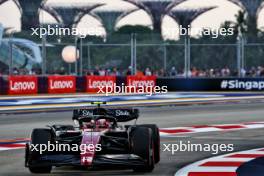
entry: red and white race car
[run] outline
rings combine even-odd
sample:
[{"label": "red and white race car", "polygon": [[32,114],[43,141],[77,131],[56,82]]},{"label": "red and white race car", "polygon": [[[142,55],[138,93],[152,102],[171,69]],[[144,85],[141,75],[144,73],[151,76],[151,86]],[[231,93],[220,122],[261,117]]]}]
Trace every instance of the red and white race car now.
[{"label": "red and white race car", "polygon": [[[49,126],[49,128],[38,128],[33,130],[31,136],[31,141],[26,144],[25,159],[25,166],[29,168],[30,172],[35,173],[50,173],[53,166],[84,166],[90,168],[99,167],[113,169],[133,169],[134,171],[147,172],[151,172],[154,168],[155,164],[160,161],[160,141],[159,130],[157,126],[153,124],[147,124],[137,125],[136,122],[140,112],[136,109],[107,109],[99,107],[101,103],[97,103],[98,107],[91,109],[82,109],[74,110],[73,117],[75,125],[57,125]],[[135,120],[135,123],[131,125],[120,125],[121,122],[126,122]]]}]

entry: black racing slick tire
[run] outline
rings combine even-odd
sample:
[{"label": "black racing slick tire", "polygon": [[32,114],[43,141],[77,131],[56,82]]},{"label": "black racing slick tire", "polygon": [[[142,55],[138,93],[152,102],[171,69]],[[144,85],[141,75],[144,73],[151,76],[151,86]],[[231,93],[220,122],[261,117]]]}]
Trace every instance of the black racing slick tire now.
[{"label": "black racing slick tire", "polygon": [[144,125],[139,125],[141,126],[149,128],[152,130],[152,134],[154,146],[154,157],[155,163],[158,163],[160,160],[160,140],[159,127],[158,129],[157,125],[153,124],[142,124]]},{"label": "black racing slick tire", "polygon": [[[38,164],[38,160],[41,155],[39,151],[31,150],[30,147],[25,151],[28,153],[28,156],[26,156],[28,164],[27,165],[31,173],[50,173],[52,169],[52,166],[41,166],[41,164]],[[36,146],[38,144],[48,144],[48,141],[52,142],[52,133],[50,129],[46,129],[42,128],[44,129],[34,129],[31,134],[31,144],[35,145]],[[45,154],[44,152],[43,154]]]},{"label": "black racing slick tire", "polygon": [[152,131],[150,128],[138,126],[131,132],[131,145],[132,153],[142,158],[143,159],[145,164],[141,166],[138,166],[133,168],[135,172],[152,172],[152,171],[154,168],[155,163],[154,158],[154,151],[153,149],[154,147],[152,135]]}]

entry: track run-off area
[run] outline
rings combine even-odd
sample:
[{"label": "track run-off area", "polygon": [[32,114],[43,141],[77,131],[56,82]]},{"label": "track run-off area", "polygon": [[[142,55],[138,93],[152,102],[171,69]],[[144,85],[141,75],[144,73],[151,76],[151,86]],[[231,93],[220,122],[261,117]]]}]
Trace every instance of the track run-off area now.
[{"label": "track run-off area", "polygon": [[[264,105],[261,101],[257,102],[246,102],[238,103],[231,102],[227,103],[213,104],[208,103],[201,105],[200,103],[187,106],[170,106],[140,107],[140,116],[137,123],[141,124],[146,123],[154,123],[158,125],[160,129],[161,139],[161,160],[152,173],[145,174],[135,173],[129,170],[106,171],[94,170],[90,170],[72,167],[62,167],[54,168],[50,175],[148,175],[170,175],[183,176],[210,176],[214,173],[214,176],[230,176],[226,172],[232,176],[236,175],[235,171],[240,165],[253,159],[262,156],[263,151],[255,151],[264,147],[264,139],[263,135],[264,129]],[[72,124],[71,117],[73,112],[69,111],[61,111],[57,112],[45,112],[21,114],[4,114],[0,115],[0,175],[30,175],[29,171],[24,167],[24,152],[23,145],[28,139],[33,128],[41,128],[47,125],[58,124]],[[233,151],[220,151],[216,154],[206,151],[177,151],[173,152],[165,150],[165,146],[177,144],[180,142],[185,143],[219,145],[224,144],[233,144]],[[245,153],[250,152],[261,154],[262,155],[251,155],[244,160],[242,157],[232,160],[232,157],[225,157],[225,155],[231,155],[236,152]],[[228,162],[232,165],[229,166],[222,162]]]}]

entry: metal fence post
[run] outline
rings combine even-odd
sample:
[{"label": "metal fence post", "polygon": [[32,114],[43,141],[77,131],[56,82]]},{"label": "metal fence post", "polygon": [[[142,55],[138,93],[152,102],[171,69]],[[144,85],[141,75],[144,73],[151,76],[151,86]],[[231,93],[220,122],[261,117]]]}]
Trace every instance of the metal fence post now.
[{"label": "metal fence post", "polygon": [[135,63],[134,70],[134,74],[138,73],[137,72],[137,43],[136,34],[134,34],[134,65]]},{"label": "metal fence post", "polygon": [[237,69],[238,75],[236,76],[240,77],[242,76],[241,73],[242,65],[242,61],[241,63],[242,59],[242,45],[241,36],[240,34],[237,38]]},{"label": "metal fence post", "polygon": [[88,55],[87,59],[88,69],[90,72],[91,68],[91,53],[90,46],[91,42],[88,42],[87,49],[87,57]]},{"label": "metal fence post", "polygon": [[130,65],[132,69],[131,71],[133,76],[134,72],[134,67],[133,69],[134,65],[133,59],[134,61],[133,57],[134,59],[134,52],[133,45],[134,41],[133,36],[134,35],[132,32],[131,37],[131,43],[130,41],[131,49],[131,61]]},{"label": "metal fence post", "polygon": [[77,43],[78,38],[76,36],[75,41],[75,54],[76,58],[75,65],[75,74],[77,77],[78,73],[78,45],[77,47],[78,41]]},{"label": "metal fence post", "polygon": [[45,34],[42,38],[42,75],[46,75],[46,36]]},{"label": "metal fence post", "polygon": [[187,44],[188,50],[187,54],[188,52],[187,59],[187,65],[188,63],[187,70],[187,78],[189,75],[188,74],[191,69],[191,57],[190,59],[191,55],[191,47],[190,38],[188,34],[187,37]]},{"label": "metal fence post", "polygon": [[245,69],[245,57],[244,53],[245,45],[245,41],[243,36],[241,36],[241,68],[244,69]]},{"label": "metal fence post", "polygon": [[83,56],[82,43],[82,38],[80,38],[80,51],[79,55],[80,59],[80,76],[84,75],[83,74]]},{"label": "metal fence post", "polygon": [[10,56],[8,57],[10,57],[9,62],[9,75],[13,75],[13,44],[12,37],[13,39],[13,34],[12,32],[9,39],[9,43],[10,51],[9,50],[10,54],[9,52]]},{"label": "metal fence post", "polygon": [[240,62],[241,55],[240,44],[240,37],[238,37],[237,44],[237,68],[238,76],[241,77]]},{"label": "metal fence post", "polygon": [[71,63],[68,64],[69,75],[73,74],[71,72]]},{"label": "metal fence post", "polygon": [[188,75],[188,47],[187,40],[187,36],[185,36],[184,39],[184,68],[185,76],[187,79]]},{"label": "metal fence post", "polygon": [[164,66],[164,70],[166,73],[167,67],[167,44],[165,43],[163,44],[164,54],[164,64],[163,62]]}]

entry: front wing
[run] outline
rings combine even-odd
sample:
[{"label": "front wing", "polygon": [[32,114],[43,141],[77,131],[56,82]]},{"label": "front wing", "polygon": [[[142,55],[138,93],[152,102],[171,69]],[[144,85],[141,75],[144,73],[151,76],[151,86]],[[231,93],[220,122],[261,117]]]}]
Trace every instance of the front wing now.
[{"label": "front wing", "polygon": [[[140,157],[136,155],[132,154],[107,154],[103,155],[98,155],[93,159],[92,163],[91,168],[102,167],[102,166],[105,168],[114,166],[116,169],[116,167],[125,168],[132,168],[137,166],[141,166],[145,164],[145,161]],[[62,154],[55,154],[53,155],[43,155],[37,160],[31,163],[29,165],[36,166],[83,166],[81,163],[80,155]],[[29,164],[30,163],[26,163],[26,168]]]}]

